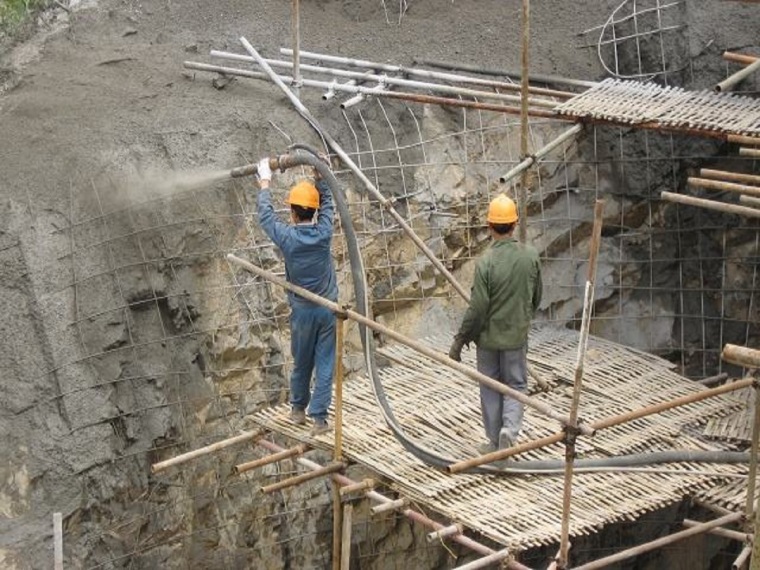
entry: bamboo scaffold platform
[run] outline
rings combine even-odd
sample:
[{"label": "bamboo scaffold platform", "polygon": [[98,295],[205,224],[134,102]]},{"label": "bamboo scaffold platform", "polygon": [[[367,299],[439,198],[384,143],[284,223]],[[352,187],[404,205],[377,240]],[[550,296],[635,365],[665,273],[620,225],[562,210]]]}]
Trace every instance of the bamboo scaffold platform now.
[{"label": "bamboo scaffold platform", "polygon": [[602,121],[642,128],[651,128],[683,132],[698,135],[737,135],[760,137],[760,99],[709,90],[699,91],[689,91],[676,87],[665,87],[652,83],[646,83],[630,80],[608,79],[554,108],[555,112],[560,116],[592,121]]},{"label": "bamboo scaffold platform", "polygon": [[[450,474],[423,464],[401,447],[383,421],[368,380],[360,377],[343,386],[343,456],[376,472],[400,495],[517,552],[559,542],[563,481],[560,468],[555,475],[514,475]],[[408,434],[426,446],[464,460],[477,455],[476,446],[484,440],[479,407],[478,387],[448,368],[422,359],[411,350],[394,344],[380,350],[392,364],[380,370],[387,397]],[[610,523],[635,519],[641,515],[675,503],[690,495],[720,487],[746,473],[746,465],[679,463],[611,472],[583,472],[576,474],[571,523],[571,536],[590,534]],[[697,392],[705,388],[676,374],[669,362],[601,339],[591,338],[586,362],[583,401],[583,419],[590,421]],[[711,443],[700,433],[706,422],[739,409],[742,405],[735,397],[724,395],[673,409],[602,431],[592,438],[579,438],[576,450],[580,458],[598,458],[622,454],[686,449],[721,450],[720,444]],[[559,409],[569,408],[578,334],[570,330],[541,327],[531,331],[529,361],[542,376],[554,378],[553,390],[540,393],[531,385],[534,396]],[[266,429],[323,449],[332,449],[333,434],[310,438],[307,427],[295,425],[288,420],[289,407],[285,405],[262,411],[248,418]],[[526,407],[524,441],[555,433],[556,423]],[[564,447],[560,443],[519,456],[514,464],[531,459],[561,459]],[[426,344],[444,351],[448,337],[427,338]],[[473,351],[464,353],[463,361],[474,364]]]}]

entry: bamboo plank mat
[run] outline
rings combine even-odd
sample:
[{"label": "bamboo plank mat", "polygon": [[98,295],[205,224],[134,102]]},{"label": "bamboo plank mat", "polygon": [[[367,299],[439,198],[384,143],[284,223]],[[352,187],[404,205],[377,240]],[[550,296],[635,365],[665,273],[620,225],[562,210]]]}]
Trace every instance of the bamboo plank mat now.
[{"label": "bamboo plank mat", "polygon": [[[344,455],[384,476],[397,492],[516,551],[559,542],[563,477],[547,475],[496,476],[471,474],[451,475],[427,466],[405,451],[386,426],[376,403],[367,377],[347,382],[344,387]],[[479,407],[478,385],[438,364],[419,358],[404,346],[386,346],[381,351],[390,355],[394,364],[381,369],[382,382],[399,424],[416,442],[455,459],[464,459],[477,455],[476,446],[484,440]],[[666,473],[582,473],[575,477],[571,526],[572,535],[589,534],[614,521],[633,520],[644,513],[661,508],[697,492],[724,485],[727,475],[743,472],[743,466],[684,464],[664,466]],[[581,415],[588,421],[704,389],[674,373],[670,362],[591,337],[585,368]],[[686,426],[700,426],[711,418],[724,415],[741,406],[735,398],[722,396],[600,432],[593,438],[579,438],[578,457],[603,457],[611,454],[682,449],[720,449]],[[531,332],[529,360],[545,374],[552,373],[559,379],[553,391],[533,394],[559,411],[568,412],[571,395],[570,386],[578,339],[577,332],[538,327]],[[332,433],[311,440],[307,427],[292,425],[287,418],[289,407],[285,404],[253,415],[251,420],[273,431],[324,449],[332,449]],[[527,408],[521,441],[556,433],[560,426]],[[563,458],[563,446],[557,445],[524,454],[519,460]],[[425,339],[429,345],[446,351],[450,336]],[[463,360],[474,365],[474,351],[464,351]]]},{"label": "bamboo plank mat", "polygon": [[709,438],[733,442],[747,443],[751,441],[751,437],[754,418],[754,400],[753,389],[749,388],[737,393],[737,397],[744,403],[742,409],[724,417],[712,418],[707,424],[704,430],[704,435]]},{"label": "bamboo plank mat", "polygon": [[730,134],[760,136],[760,101],[755,98],[728,93],[718,93],[711,90],[697,91],[688,91],[678,87],[664,87],[656,84],[610,78],[557,106],[553,109],[560,115],[582,118],[592,118],[633,125],[654,122],[668,127],[700,130]]}]

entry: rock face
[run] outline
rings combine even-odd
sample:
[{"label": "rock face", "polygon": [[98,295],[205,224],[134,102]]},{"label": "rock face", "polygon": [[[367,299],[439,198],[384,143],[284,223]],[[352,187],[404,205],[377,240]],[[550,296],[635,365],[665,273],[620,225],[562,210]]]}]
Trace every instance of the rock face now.
[{"label": "rock face", "polygon": [[[253,19],[250,2],[68,2],[85,9],[55,16],[64,23],[1,57],[0,100],[4,136],[0,139],[0,269],[2,397],[0,401],[0,566],[27,570],[51,566],[51,512],[63,512],[67,568],[327,568],[331,558],[331,494],[324,480],[265,497],[258,488],[297,469],[290,461],[239,478],[232,467],[261,453],[245,444],[154,475],[152,464],[250,428],[247,414],[286,400],[290,368],[287,302],[283,292],[232,269],[222,255],[233,251],[267,268],[281,269],[279,257],[256,224],[253,182],[221,180],[218,170],[281,151],[292,141],[320,142],[273,89],[264,84],[225,80],[219,91],[207,79],[178,70],[184,54],[237,45],[238,35],[251,32],[272,53],[289,33],[289,3],[262,0]],[[758,229],[736,219],[659,203],[659,191],[683,189],[685,178],[699,166],[747,171],[732,146],[628,130],[593,128],[549,157],[529,178],[529,239],[544,258],[545,293],[539,317],[574,327],[580,315],[593,199],[606,199],[604,238],[597,282],[594,334],[669,356],[689,374],[713,374],[721,343],[758,344]],[[499,191],[515,192],[517,180],[501,186],[497,180],[519,160],[519,127],[516,119],[468,110],[370,100],[344,111],[304,89],[303,99],[426,243],[468,289],[476,257],[489,245],[482,219],[488,200]],[[303,33],[310,43],[345,55],[407,63],[415,56],[479,62],[491,67],[517,67],[519,31],[512,7],[499,0],[436,3],[426,0],[407,2],[402,26],[389,1],[303,2]],[[464,307],[451,287],[351,175],[340,171],[359,232],[376,314],[382,322],[418,338],[456,325]],[[689,62],[692,73],[676,70],[668,80],[707,87],[725,74],[718,53],[728,45],[756,45],[758,34],[752,6],[684,5],[678,21],[689,29],[672,62]],[[355,517],[353,555],[359,568],[447,568],[459,551],[428,547],[421,529],[398,517],[371,518],[361,503]],[[579,3],[559,22],[557,2],[535,5],[533,66],[540,72],[602,77],[594,55],[570,49],[575,34],[600,18],[598,2]],[[339,237],[334,244],[343,301],[353,302],[344,245]],[[530,147],[538,149],[568,127],[533,121]],[[349,372],[362,373],[355,327],[348,327]],[[277,175],[277,208],[287,185],[305,172]],[[646,68],[659,62],[655,44],[645,43]],[[628,73],[639,61],[628,53],[622,61]]]}]

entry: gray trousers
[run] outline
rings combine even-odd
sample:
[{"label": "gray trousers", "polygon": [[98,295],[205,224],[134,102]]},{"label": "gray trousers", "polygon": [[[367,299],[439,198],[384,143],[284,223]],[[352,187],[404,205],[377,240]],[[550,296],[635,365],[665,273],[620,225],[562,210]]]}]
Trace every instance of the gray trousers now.
[{"label": "gray trousers", "polygon": [[[517,440],[521,427],[524,408],[523,404],[488,387],[481,384],[480,389],[481,408],[486,436],[495,447],[500,447],[500,438],[503,447],[511,445]],[[527,389],[527,345],[517,349],[496,351],[478,347],[476,352],[477,366],[478,371],[514,389],[525,393]]]}]

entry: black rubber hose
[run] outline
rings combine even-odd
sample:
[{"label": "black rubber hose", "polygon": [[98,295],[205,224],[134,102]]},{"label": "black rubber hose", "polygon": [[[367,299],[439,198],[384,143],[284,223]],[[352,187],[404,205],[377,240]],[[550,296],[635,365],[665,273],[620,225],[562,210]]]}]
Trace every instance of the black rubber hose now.
[{"label": "black rubber hose", "polygon": [[[315,168],[326,182],[334,199],[341,221],[347,248],[358,313],[372,319],[363,260],[350,213],[344,194],[337,179],[329,167],[319,156],[319,152],[311,146],[299,143],[288,148],[296,152],[279,158],[284,168],[305,165]],[[742,463],[749,463],[749,454],[745,452],[709,451],[694,451],[686,450],[624,455],[604,458],[575,460],[574,467],[575,472],[610,470],[675,462]],[[370,329],[360,324],[359,329],[368,373],[375,397],[387,424],[400,444],[413,455],[426,464],[444,469],[457,462],[455,459],[443,456],[419,445],[406,435],[403,429],[397,422],[380,380],[375,359],[374,338]],[[565,460],[531,460],[510,463],[507,467],[484,466],[473,468],[467,472],[490,474],[555,474],[564,472]]]}]

